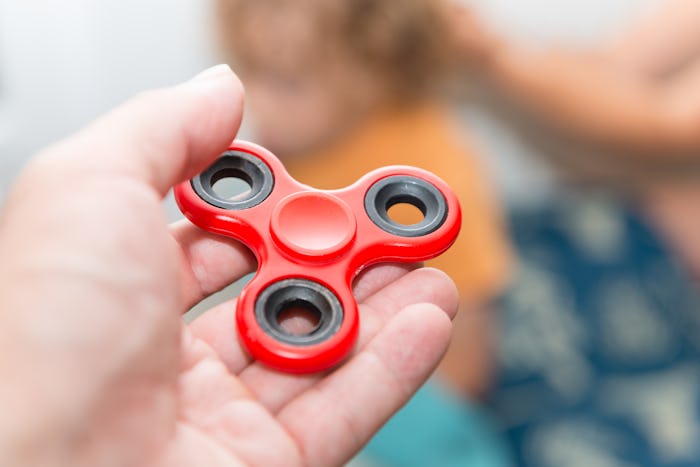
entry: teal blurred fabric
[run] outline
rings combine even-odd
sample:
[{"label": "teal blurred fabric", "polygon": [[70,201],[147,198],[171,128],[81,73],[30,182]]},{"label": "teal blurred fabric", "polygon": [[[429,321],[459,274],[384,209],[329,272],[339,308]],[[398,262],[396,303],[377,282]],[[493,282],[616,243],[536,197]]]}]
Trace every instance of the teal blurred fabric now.
[{"label": "teal blurred fabric", "polygon": [[507,450],[487,412],[483,409],[451,394],[436,381],[431,379],[412,399],[408,404],[391,419],[383,429],[379,431],[362,452],[359,459],[367,465],[389,467],[436,466],[505,467],[511,465]]}]

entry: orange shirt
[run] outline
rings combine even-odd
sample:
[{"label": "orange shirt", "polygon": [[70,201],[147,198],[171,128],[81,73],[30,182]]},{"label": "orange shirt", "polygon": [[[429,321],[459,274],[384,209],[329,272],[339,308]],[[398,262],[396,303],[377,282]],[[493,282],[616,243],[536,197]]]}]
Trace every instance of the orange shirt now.
[{"label": "orange shirt", "polygon": [[447,182],[456,193],[461,203],[463,218],[460,236],[449,251],[425,264],[441,269],[451,276],[457,285],[463,298],[473,301],[487,300],[500,290],[506,280],[509,267],[510,251],[502,228],[500,215],[486,179],[465,139],[460,137],[455,124],[442,106],[432,104],[396,111],[378,113],[340,139],[335,141],[319,152],[286,160],[285,164],[291,175],[300,181],[316,188],[335,189],[349,185],[371,170],[387,165],[402,164],[415,166],[431,171]]}]

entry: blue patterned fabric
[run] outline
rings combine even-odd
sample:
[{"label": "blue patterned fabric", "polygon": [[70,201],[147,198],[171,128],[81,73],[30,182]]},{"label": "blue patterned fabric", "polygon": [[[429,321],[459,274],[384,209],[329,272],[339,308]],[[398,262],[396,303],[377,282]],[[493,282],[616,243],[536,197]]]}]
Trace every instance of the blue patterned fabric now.
[{"label": "blue patterned fabric", "polygon": [[515,217],[512,221],[514,239],[521,259],[518,276],[502,307],[500,367],[501,372],[492,403],[519,465],[545,467],[700,466],[700,300],[693,284],[642,216],[610,197],[566,196],[550,207],[539,212]]}]

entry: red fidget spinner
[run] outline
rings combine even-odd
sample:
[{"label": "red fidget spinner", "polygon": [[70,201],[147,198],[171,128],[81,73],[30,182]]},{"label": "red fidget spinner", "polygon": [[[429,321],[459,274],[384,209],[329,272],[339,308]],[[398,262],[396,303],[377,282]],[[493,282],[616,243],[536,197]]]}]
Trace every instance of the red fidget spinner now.
[{"label": "red fidget spinner", "polygon": [[[241,292],[236,309],[236,325],[242,342],[253,357],[276,369],[297,373],[307,373],[327,369],[339,363],[351,350],[357,338],[359,326],[358,306],[351,289],[352,281],[359,271],[370,264],[389,261],[416,262],[435,257],[448,249],[457,237],[461,221],[460,207],[456,196],[446,183],[429,172],[409,166],[391,166],[372,171],[347,188],[328,191],[314,189],[298,182],[289,175],[280,161],[269,151],[251,143],[236,141],[219,159],[197,177],[176,187],[175,196],[180,209],[193,223],[205,230],[237,239],[253,250],[258,262],[257,273]],[[292,308],[303,308],[318,316],[318,324],[309,334],[299,335],[285,331],[280,322],[280,314]],[[411,204],[422,211],[423,221],[410,225],[398,224],[387,214],[390,207],[401,203]],[[214,189],[214,183],[225,178],[236,178],[248,183],[250,191],[234,198],[221,197]]]}]

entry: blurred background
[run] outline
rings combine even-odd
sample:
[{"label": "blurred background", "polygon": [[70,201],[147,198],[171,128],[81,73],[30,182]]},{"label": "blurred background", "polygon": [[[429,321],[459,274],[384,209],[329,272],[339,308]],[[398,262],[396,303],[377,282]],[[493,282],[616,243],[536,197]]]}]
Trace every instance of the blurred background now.
[{"label": "blurred background", "polygon": [[[144,89],[177,83],[222,60],[216,50],[212,33],[211,4],[209,0],[154,0],[147,2],[134,0],[112,1],[68,0],[57,2],[46,0],[0,0],[0,199],[5,195],[12,180],[28,157],[38,149],[75,130],[134,94]],[[524,2],[513,0],[475,0],[470,2],[485,18],[516,39],[547,41],[556,40],[582,44],[598,40],[657,0],[535,0]],[[485,111],[464,112],[480,142],[489,149],[487,163],[493,166],[495,178],[511,203],[525,203],[543,194],[550,180],[544,169],[503,125],[496,122]],[[177,212],[169,207],[172,217]]]}]

